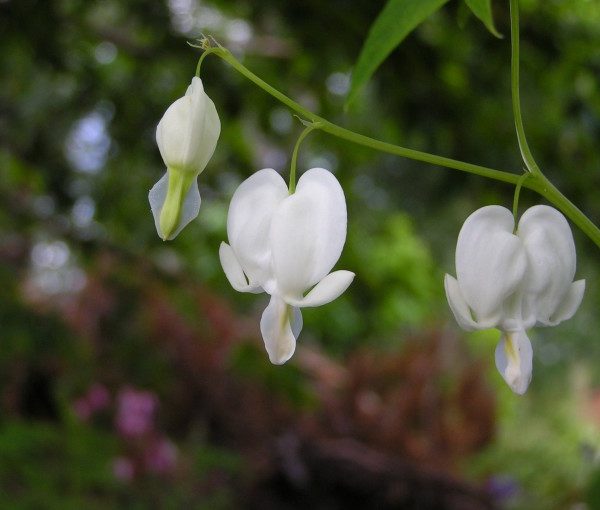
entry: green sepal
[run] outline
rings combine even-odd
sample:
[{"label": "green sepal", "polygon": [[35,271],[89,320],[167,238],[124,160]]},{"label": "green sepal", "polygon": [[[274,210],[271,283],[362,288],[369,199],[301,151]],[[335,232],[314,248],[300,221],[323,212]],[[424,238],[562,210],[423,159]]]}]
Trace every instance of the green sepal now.
[{"label": "green sepal", "polygon": [[177,228],[179,224],[184,200],[192,184],[197,176],[187,171],[183,171],[173,168],[168,168],[168,188],[166,197],[163,206],[161,210],[159,222],[161,239],[166,240],[170,239]]}]

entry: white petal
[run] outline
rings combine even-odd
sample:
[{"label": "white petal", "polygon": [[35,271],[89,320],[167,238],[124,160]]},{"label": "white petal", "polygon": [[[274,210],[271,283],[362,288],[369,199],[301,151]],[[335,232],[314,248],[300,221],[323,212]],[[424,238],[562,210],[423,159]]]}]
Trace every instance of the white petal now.
[{"label": "white petal", "polygon": [[281,202],[274,216],[271,231],[271,239],[273,267],[278,286],[285,298],[300,299],[303,293],[326,276],[339,258],[346,238],[347,217],[344,193],[338,181],[329,171],[319,168],[306,171],[299,180],[295,193]]},{"label": "white petal", "polygon": [[[201,199],[197,182],[195,180],[191,186],[185,197],[181,211],[177,227],[167,239],[170,240],[176,237],[186,225],[198,216],[201,203]],[[165,200],[168,188],[168,171],[151,189],[148,196],[157,231],[161,237],[160,222],[160,213]]]},{"label": "white petal", "polygon": [[198,77],[194,76],[190,84],[186,90],[185,96],[193,96],[200,97],[204,93],[204,89],[202,80]]},{"label": "white petal", "polygon": [[526,211],[520,220],[517,234],[522,240],[526,250],[528,261],[528,268],[526,280],[526,292],[528,301],[539,323],[547,324],[554,321],[551,319],[570,291],[576,267],[576,258],[575,247],[571,230],[564,216],[557,210],[549,206],[539,205],[531,208]]},{"label": "white petal", "polygon": [[269,237],[272,217],[277,205],[285,198],[289,196],[287,187],[282,177],[274,169],[264,169],[255,173],[241,184],[233,195],[229,209],[227,221],[227,229],[229,241],[238,260],[252,285],[264,285],[272,277],[271,262],[271,248],[269,242]]},{"label": "white petal", "polygon": [[198,100],[195,105],[192,96],[187,95],[178,99],[171,104],[159,122],[156,132],[156,139],[161,155],[166,166],[174,168],[196,171],[196,168],[191,168],[194,162],[191,157],[192,151],[192,142],[197,141],[193,139],[193,132],[202,130],[204,123],[204,110],[197,114]]},{"label": "white petal", "polygon": [[272,296],[269,304],[263,313],[260,323],[261,332],[270,361],[274,364],[282,364],[291,358],[295,350],[296,344],[296,340],[302,328],[302,317],[299,309],[288,305],[279,296]]},{"label": "white petal", "polygon": [[219,117],[213,101],[206,95],[205,102],[205,118],[202,131],[197,130],[192,133],[192,147],[194,150],[191,156],[194,162],[193,165],[200,174],[203,171],[214,153],[220,134],[221,126]]},{"label": "white petal", "polygon": [[291,305],[291,329],[294,336],[297,339],[302,330],[303,326],[303,320],[301,312],[299,308]]},{"label": "white petal", "polygon": [[288,304],[299,307],[314,307],[323,305],[332,301],[341,295],[348,287],[354,279],[355,274],[349,271],[344,270],[340,270],[331,273],[326,276],[304,297],[300,299],[285,299]]},{"label": "white petal", "polygon": [[262,290],[260,286],[254,285],[249,285],[242,268],[233,251],[229,245],[223,242],[222,242],[219,249],[219,256],[222,266],[227,278],[234,289],[240,292],[260,293]]},{"label": "white petal", "polygon": [[541,325],[550,326],[555,326],[561,322],[569,319],[574,315],[582,301],[585,289],[585,280],[579,280],[572,283],[566,295],[547,322],[540,322]]},{"label": "white petal", "polygon": [[521,242],[512,232],[514,224],[512,214],[508,209],[498,206],[487,206],[476,211],[467,218],[459,234],[456,251],[456,266],[458,283],[463,298],[474,314],[476,322],[494,325],[502,318],[504,301],[518,290],[523,278],[527,263],[526,256]]},{"label": "white petal", "polygon": [[524,329],[514,332],[503,332],[495,352],[495,359],[497,368],[504,379],[514,392],[521,395],[524,394],[528,387],[532,376],[532,358],[533,354],[531,344]]},{"label": "white petal", "polygon": [[447,299],[450,307],[455,317],[457,322],[461,328],[467,331],[472,331],[480,329],[477,323],[473,320],[469,308],[462,295],[456,279],[448,274],[445,274],[444,283]]},{"label": "white petal", "polygon": [[205,167],[213,153],[220,133],[220,121],[213,102],[205,93],[200,78],[194,77],[184,97],[180,98],[170,105],[157,126],[156,137],[157,143],[165,164],[169,167],[200,173]]}]

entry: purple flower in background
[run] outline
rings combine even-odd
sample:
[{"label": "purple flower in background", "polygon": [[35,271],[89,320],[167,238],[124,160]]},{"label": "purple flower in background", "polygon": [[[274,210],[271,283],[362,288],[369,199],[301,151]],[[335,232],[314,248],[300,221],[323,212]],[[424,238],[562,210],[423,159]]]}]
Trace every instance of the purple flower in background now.
[{"label": "purple flower in background", "polygon": [[157,397],[151,392],[145,391],[141,391],[131,388],[125,388],[119,392],[117,399],[117,413],[115,421],[116,428],[121,435],[128,437],[139,437],[153,430],[154,424],[154,417],[158,403]]},{"label": "purple flower in background", "polygon": [[94,383],[90,388],[87,394],[87,398],[92,412],[98,412],[105,409],[109,405],[111,400],[109,391],[107,389],[104,385],[98,383]]},{"label": "purple flower in background", "polygon": [[112,466],[112,472],[116,479],[122,482],[130,482],[133,478],[135,474],[135,468],[132,461],[126,457],[118,457],[114,459]]},{"label": "purple flower in background", "polygon": [[89,420],[92,414],[90,406],[88,401],[85,397],[81,397],[74,402],[72,407],[74,412],[79,419],[84,422]]},{"label": "purple flower in background", "polygon": [[144,460],[144,465],[146,470],[151,473],[158,474],[168,474],[173,472],[176,466],[178,453],[174,444],[166,438],[158,438],[151,443],[145,451]]},{"label": "purple flower in background", "polygon": [[76,400],[73,404],[73,409],[75,413],[81,421],[87,421],[96,413],[105,409],[109,405],[111,400],[109,392],[104,385],[95,382],[88,390],[85,395]]},{"label": "purple flower in background", "polygon": [[519,491],[519,484],[512,476],[504,474],[500,474],[498,475],[494,475],[489,478],[485,484],[486,490],[495,501],[500,502],[505,502],[517,495]]}]

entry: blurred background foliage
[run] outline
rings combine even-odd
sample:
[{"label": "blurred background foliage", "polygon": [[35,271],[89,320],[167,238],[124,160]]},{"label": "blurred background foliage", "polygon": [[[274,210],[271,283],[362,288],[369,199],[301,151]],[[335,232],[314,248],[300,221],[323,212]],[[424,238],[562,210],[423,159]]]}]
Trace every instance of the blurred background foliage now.
[{"label": "blurred background foliage", "polygon": [[[495,22],[505,39],[497,40],[455,0],[425,22],[389,57],[349,111],[343,108],[352,66],[380,5],[366,0],[161,1],[1,0],[0,5],[0,262],[0,507],[5,508],[425,508],[600,509],[600,331],[598,250],[577,230],[578,276],[587,280],[586,298],[573,321],[534,333],[534,379],[526,397],[511,395],[492,365],[497,332],[461,334],[447,308],[442,287],[443,273],[453,271],[453,252],[460,225],[475,208],[495,202],[510,207],[513,189],[500,183],[377,153],[316,133],[301,147],[299,170],[321,165],[336,173],[347,193],[349,220],[348,243],[338,266],[358,273],[350,290],[332,304],[304,312],[305,326],[295,358],[284,367],[271,367],[261,345],[257,322],[267,298],[234,293],[222,274],[217,253],[225,234],[227,203],[238,184],[258,168],[273,167],[285,174],[300,124],[285,108],[212,56],[203,65],[204,86],[216,105],[224,128],[215,154],[199,181],[203,200],[200,216],[174,242],[164,243],[156,236],[146,193],[165,171],[154,141],[155,126],[169,104],[184,93],[199,55],[185,43],[204,33],[213,35],[259,76],[324,117],[362,133],[409,147],[515,172],[521,168],[510,109],[508,1],[494,1]],[[600,222],[600,3],[590,0],[522,0],[522,101],[531,147],[545,173],[594,220]],[[537,196],[524,191],[521,208],[540,202]]]}]

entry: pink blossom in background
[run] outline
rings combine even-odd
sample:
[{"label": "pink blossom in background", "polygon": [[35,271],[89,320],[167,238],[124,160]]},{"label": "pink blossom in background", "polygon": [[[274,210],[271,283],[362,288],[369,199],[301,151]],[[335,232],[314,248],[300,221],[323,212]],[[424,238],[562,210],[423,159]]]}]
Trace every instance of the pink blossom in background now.
[{"label": "pink blossom in background", "polygon": [[133,478],[135,474],[135,469],[132,461],[126,457],[118,457],[114,459],[112,466],[112,470],[113,474],[117,480],[124,482],[130,482]]},{"label": "pink blossom in background", "polygon": [[154,426],[154,417],[158,403],[158,399],[152,392],[146,391],[140,391],[129,387],[120,391],[117,397],[117,414],[115,420],[115,426],[120,434],[127,437],[135,437],[142,436],[153,430]]},{"label": "pink blossom in background", "polygon": [[98,412],[103,410],[108,407],[111,401],[110,394],[106,387],[103,385],[98,383],[94,383],[89,389],[87,395],[87,399],[91,408],[92,412]]},{"label": "pink blossom in background", "polygon": [[144,459],[144,465],[146,470],[151,473],[158,474],[168,474],[173,472],[176,468],[178,453],[176,447],[172,442],[165,438],[158,438],[149,445],[145,452]]},{"label": "pink blossom in background", "polygon": [[95,382],[84,395],[76,400],[73,404],[73,411],[81,421],[87,421],[96,413],[105,409],[110,403],[110,394],[104,385]]},{"label": "pink blossom in background", "polygon": [[72,407],[75,414],[79,419],[84,422],[89,420],[92,414],[92,412],[88,401],[86,397],[81,397],[74,402]]}]

